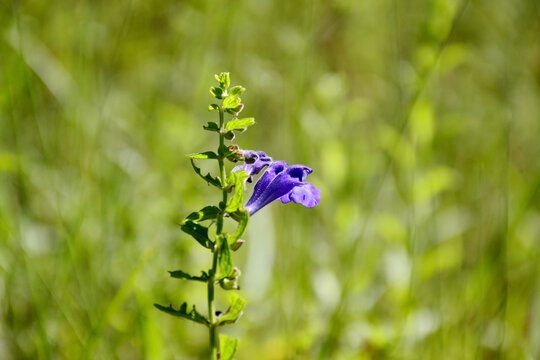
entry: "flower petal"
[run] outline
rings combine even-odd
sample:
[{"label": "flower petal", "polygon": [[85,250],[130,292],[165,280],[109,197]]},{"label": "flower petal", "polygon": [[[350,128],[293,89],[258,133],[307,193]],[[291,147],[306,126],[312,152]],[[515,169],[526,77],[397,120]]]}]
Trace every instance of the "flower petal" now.
[{"label": "flower petal", "polygon": [[311,208],[319,204],[320,200],[321,191],[309,182],[306,182],[293,188],[290,192],[283,196],[281,198],[282,203],[288,203],[290,202],[299,203],[309,208]]},{"label": "flower petal", "polygon": [[245,205],[248,206],[252,204],[256,199],[260,197],[260,196],[276,176],[280,173],[287,169],[289,166],[288,164],[282,161],[276,161],[270,165],[257,182],[254,188],[253,194],[250,199]]},{"label": "flower petal", "polygon": [[244,158],[247,161],[242,165],[237,166],[232,169],[233,172],[243,170],[249,175],[247,181],[252,183],[252,176],[258,174],[264,167],[269,166],[272,162],[272,158],[262,151],[258,151],[258,152],[250,150],[244,150],[243,153]]},{"label": "flower petal", "polygon": [[[275,162],[270,166],[257,183],[253,194],[251,198],[248,202],[245,207],[251,215],[266,205],[277,199],[281,198],[292,191],[295,187],[308,184],[310,183],[301,181],[313,170],[303,165],[295,165],[287,167],[285,162]],[[311,203],[317,201],[313,195]]]}]

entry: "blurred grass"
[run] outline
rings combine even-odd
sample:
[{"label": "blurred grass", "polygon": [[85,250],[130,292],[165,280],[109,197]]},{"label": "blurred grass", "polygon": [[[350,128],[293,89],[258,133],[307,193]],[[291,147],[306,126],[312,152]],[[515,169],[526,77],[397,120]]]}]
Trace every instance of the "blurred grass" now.
[{"label": "blurred grass", "polygon": [[276,159],[313,166],[312,182],[324,191],[321,205],[313,210],[274,204],[253,217],[246,244],[235,256],[243,272],[242,293],[249,300],[244,318],[227,332],[241,337],[239,359],[540,359],[540,141],[540,6],[533,0],[324,1],[271,2],[267,0],[230,2],[208,1],[9,1],[0,3],[0,352],[2,358],[129,359],[203,359],[208,340],[204,329],[157,312],[151,304],[189,300],[204,308],[204,288],[167,278],[167,271],[179,268],[195,272],[209,264],[208,254],[180,232],[177,224],[188,212],[220,197],[194,176],[183,154],[215,147],[214,139],[200,130],[212,114],[206,112],[214,72],[231,71],[233,83],[245,85],[246,115],[255,116],[259,124],[237,140],[245,148],[263,149]]}]

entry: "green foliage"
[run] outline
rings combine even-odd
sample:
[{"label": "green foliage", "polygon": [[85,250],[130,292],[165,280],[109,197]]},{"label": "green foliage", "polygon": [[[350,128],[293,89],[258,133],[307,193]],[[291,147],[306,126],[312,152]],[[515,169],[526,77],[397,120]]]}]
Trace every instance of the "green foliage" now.
[{"label": "green foliage", "polygon": [[213,87],[210,89],[210,93],[217,99],[223,99],[223,95],[224,91],[222,88],[217,87]]},{"label": "green foliage", "polygon": [[221,182],[218,178],[212,177],[209,173],[205,175],[202,175],[201,172],[200,168],[197,167],[192,159],[191,158],[191,163],[192,167],[196,173],[198,175],[202,178],[209,184],[213,185],[217,187],[221,187]]},{"label": "green foliage", "polygon": [[223,325],[233,323],[235,323],[240,317],[246,304],[245,300],[235,293],[232,293],[229,297],[229,307],[226,312],[225,312],[218,317],[217,322],[218,325]]},{"label": "green foliage", "polygon": [[241,99],[236,97],[230,96],[229,96],[225,98],[222,105],[223,109],[233,109],[237,108],[240,104],[241,103]]},{"label": "green foliage", "polygon": [[249,212],[246,210],[242,209],[238,209],[235,213],[234,219],[238,221],[238,224],[236,232],[232,235],[231,235],[229,239],[231,247],[232,249],[233,244],[235,244],[238,239],[242,237],[245,233],[249,222]]},{"label": "green foliage", "polygon": [[247,173],[242,170],[241,171],[233,172],[228,179],[228,187],[234,189],[233,195],[230,199],[225,210],[230,213],[234,213],[243,206],[244,200],[244,182],[248,177]]},{"label": "green foliage", "polygon": [[186,220],[181,226],[181,230],[190,235],[199,243],[203,246],[209,249],[213,248],[214,244],[208,237],[208,228],[194,222],[190,220]]},{"label": "green foliage", "polygon": [[204,152],[193,154],[188,155],[189,158],[194,159],[218,159],[218,155],[215,153],[211,151],[208,151]]},{"label": "green foliage", "polygon": [[228,236],[224,234],[219,234],[216,240],[218,245],[218,249],[219,253],[218,257],[219,271],[216,277],[218,281],[219,280],[228,277],[232,274],[233,270],[233,264],[229,245]]},{"label": "green foliage", "polygon": [[233,360],[238,348],[238,339],[232,338],[226,335],[222,334],[220,334],[220,360]]},{"label": "green foliage", "polygon": [[167,307],[157,304],[153,304],[156,308],[170,315],[183,318],[208,326],[210,325],[208,319],[197,311],[194,304],[191,311],[187,313],[187,303],[184,302],[177,311],[170,305]]},{"label": "green foliage", "polygon": [[221,89],[226,90],[229,88],[230,84],[230,74],[227,72],[223,72],[219,74],[221,75],[215,75],[216,80],[219,82],[219,85]]},{"label": "green foliage", "polygon": [[191,214],[186,217],[186,220],[190,220],[194,222],[198,222],[206,220],[213,220],[217,218],[220,213],[221,212],[219,208],[215,206],[207,206],[202,209],[196,212],[191,213]]},{"label": "green foliage", "polygon": [[201,272],[201,276],[193,276],[181,270],[178,270],[174,271],[169,271],[171,277],[179,279],[183,279],[196,281],[207,282],[210,278],[208,274],[204,271]]},{"label": "green foliage", "polygon": [[236,97],[240,97],[246,89],[241,86],[235,86],[228,90],[228,92],[229,96]]},{"label": "green foliage", "polygon": [[235,130],[239,130],[243,131],[248,127],[254,124],[255,124],[255,122],[254,118],[246,118],[242,119],[235,119],[230,121],[226,124],[225,129],[228,131]]}]

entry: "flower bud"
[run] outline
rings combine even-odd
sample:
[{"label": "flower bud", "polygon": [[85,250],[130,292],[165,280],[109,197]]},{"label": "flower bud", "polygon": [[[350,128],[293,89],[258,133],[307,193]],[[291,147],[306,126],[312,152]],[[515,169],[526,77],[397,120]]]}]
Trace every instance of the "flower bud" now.
[{"label": "flower bud", "polygon": [[231,279],[225,278],[220,281],[220,286],[225,290],[239,290],[240,288],[237,282],[238,280],[237,278]]},{"label": "flower bud", "polygon": [[230,245],[231,250],[235,251],[239,249],[245,241],[246,240],[240,239],[239,239],[234,242],[234,243]]}]

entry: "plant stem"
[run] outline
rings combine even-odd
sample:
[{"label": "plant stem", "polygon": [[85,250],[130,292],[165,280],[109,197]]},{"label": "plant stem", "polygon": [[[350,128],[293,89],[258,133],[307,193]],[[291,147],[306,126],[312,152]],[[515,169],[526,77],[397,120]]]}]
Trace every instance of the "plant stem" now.
[{"label": "plant stem", "polygon": [[[217,262],[218,258],[219,244],[216,243],[213,250],[212,268],[210,272],[210,276],[208,280],[208,309],[210,326],[209,327],[209,336],[211,360],[217,360],[219,357],[219,343],[217,335],[217,330],[215,322],[214,288],[215,282],[215,277],[217,270]],[[223,195],[223,202],[227,204],[226,176],[224,163],[224,159],[219,155],[218,159]],[[223,213],[221,213],[217,220],[216,236],[222,233],[223,226]],[[220,130],[223,128],[224,118],[224,114],[223,109],[220,109],[219,114],[219,124]],[[220,148],[224,146],[224,134],[220,131],[219,136],[219,146]]]},{"label": "plant stem", "polygon": [[209,328],[209,337],[211,360],[218,360],[218,348],[217,333],[215,325],[215,317],[214,294],[214,282],[217,265],[218,250],[216,245],[214,249],[212,264],[212,269],[210,273],[211,275],[208,281],[208,309],[210,325]]}]

